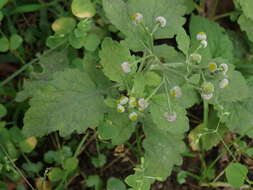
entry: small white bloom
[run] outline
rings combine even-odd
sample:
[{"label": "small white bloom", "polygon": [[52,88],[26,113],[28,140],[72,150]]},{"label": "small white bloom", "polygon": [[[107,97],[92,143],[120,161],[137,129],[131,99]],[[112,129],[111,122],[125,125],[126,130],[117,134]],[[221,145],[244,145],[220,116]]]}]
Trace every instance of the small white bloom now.
[{"label": "small white bloom", "polygon": [[123,62],[121,65],[121,67],[123,71],[123,72],[127,73],[131,72],[131,70],[130,66],[128,62]]},{"label": "small white bloom", "polygon": [[145,99],[144,98],[140,98],[138,101],[138,103],[140,111],[141,111],[145,110],[148,106],[149,105]]},{"label": "small white bloom", "polygon": [[220,80],[219,87],[223,89],[224,88],[226,88],[229,84],[229,80],[227,78],[223,79],[221,82]]},{"label": "small white bloom", "polygon": [[170,95],[175,98],[180,98],[182,95],[182,91],[180,87],[178,86],[173,87],[170,91]]},{"label": "small white bloom", "polygon": [[224,63],[220,65],[220,66],[222,70],[222,72],[225,76],[226,74],[227,73],[229,68],[227,64]]},{"label": "small white bloom", "polygon": [[162,16],[158,16],[156,19],[156,22],[159,23],[162,28],[164,28],[165,27],[167,23],[166,19]]},{"label": "small white bloom", "polygon": [[207,94],[203,94],[202,92],[201,97],[205,100],[209,100],[213,97],[213,93]]},{"label": "small white bloom", "polygon": [[136,107],[137,105],[137,101],[135,97],[130,97],[129,100],[129,107],[132,108]]},{"label": "small white bloom", "polygon": [[129,119],[133,121],[136,121],[138,118],[138,114],[135,112],[133,112],[129,114]]},{"label": "small white bloom", "polygon": [[120,114],[121,113],[125,112],[125,107],[120,104],[118,104],[117,106],[117,110]]},{"label": "small white bloom", "polygon": [[140,13],[137,13],[133,14],[131,18],[134,24],[136,24],[136,25],[141,23],[143,19],[143,15]]},{"label": "small white bloom", "polygon": [[202,59],[202,56],[201,55],[197,53],[194,53],[190,55],[191,62],[192,61],[196,63],[200,63]]},{"label": "small white bloom", "polygon": [[216,63],[215,62],[211,62],[208,64],[208,68],[210,72],[214,73],[217,69],[218,67]]},{"label": "small white bloom", "polygon": [[209,45],[208,44],[207,40],[201,40],[201,44],[203,48],[205,48]]},{"label": "small white bloom", "polygon": [[197,40],[202,41],[203,40],[207,40],[207,36],[205,32],[201,32],[197,33],[197,37],[196,35]]},{"label": "small white bloom", "polygon": [[164,115],[165,119],[170,122],[172,122],[176,121],[177,117],[177,116],[176,112],[165,112]]},{"label": "small white bloom", "polygon": [[120,98],[119,103],[122,105],[124,105],[128,103],[129,99],[128,97],[124,96]]}]

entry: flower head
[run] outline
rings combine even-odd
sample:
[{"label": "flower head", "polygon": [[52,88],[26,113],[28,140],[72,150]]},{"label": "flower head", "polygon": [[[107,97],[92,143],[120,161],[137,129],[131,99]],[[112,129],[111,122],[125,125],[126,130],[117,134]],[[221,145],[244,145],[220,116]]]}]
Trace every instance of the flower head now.
[{"label": "flower head", "polygon": [[167,23],[166,19],[162,16],[158,16],[156,19],[156,22],[159,23],[162,28],[164,28],[165,27]]},{"label": "flower head", "polygon": [[210,72],[214,73],[217,69],[218,68],[216,63],[215,62],[211,62],[208,64],[208,68]]},{"label": "flower head", "polygon": [[128,97],[124,96],[122,96],[119,101],[119,104],[124,105],[128,103],[129,99]]},{"label": "flower head", "polygon": [[220,65],[221,70],[222,68],[222,72],[225,76],[226,74],[227,73],[229,68],[227,64],[224,63]]},{"label": "flower head", "polygon": [[144,98],[140,98],[138,101],[139,110],[142,111],[143,111],[147,108],[149,104],[147,102]]},{"label": "flower head", "polygon": [[197,33],[197,37],[196,35],[197,40],[202,41],[203,40],[207,40],[207,36],[205,32],[201,32]]},{"label": "flower head", "polygon": [[137,105],[137,101],[135,97],[130,97],[129,100],[129,107],[132,108],[136,107]]},{"label": "flower head", "polygon": [[207,94],[203,94],[202,92],[201,97],[205,100],[209,100],[213,97],[213,93]]},{"label": "flower head", "polygon": [[131,72],[131,70],[130,66],[128,62],[123,62],[121,65],[121,67],[123,71],[123,72],[127,73]]},{"label": "flower head", "polygon": [[133,121],[136,121],[138,118],[138,114],[135,112],[133,112],[129,114],[129,119]]},{"label": "flower head", "polygon": [[190,60],[195,63],[200,63],[202,59],[202,56],[201,55],[197,53],[194,53],[190,55]]},{"label": "flower head", "polygon": [[140,13],[136,13],[132,15],[131,18],[134,24],[136,24],[136,25],[141,23],[143,19],[143,15]]},{"label": "flower head", "polygon": [[180,87],[178,86],[173,87],[170,91],[170,95],[175,98],[180,98],[182,95],[182,91]]},{"label": "flower head", "polygon": [[177,117],[177,116],[176,112],[165,112],[164,115],[164,117],[167,121],[172,122],[176,121]]},{"label": "flower head", "polygon": [[219,86],[219,88],[223,88],[222,89],[227,87],[229,84],[229,80],[226,78],[224,78],[224,79],[220,81]]},{"label": "flower head", "polygon": [[201,40],[201,45],[204,49],[205,48],[209,45],[208,44],[207,40]]},{"label": "flower head", "polygon": [[125,107],[120,104],[118,104],[117,106],[117,110],[120,114],[121,113],[125,112]]},{"label": "flower head", "polygon": [[213,96],[214,89],[214,85],[210,82],[204,82],[201,87],[201,97],[205,100],[210,100]]}]

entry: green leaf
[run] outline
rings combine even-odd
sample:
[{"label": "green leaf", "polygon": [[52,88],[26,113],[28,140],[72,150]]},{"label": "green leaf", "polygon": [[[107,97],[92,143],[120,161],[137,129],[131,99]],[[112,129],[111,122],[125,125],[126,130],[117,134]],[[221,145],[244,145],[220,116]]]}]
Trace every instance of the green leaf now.
[{"label": "green leaf", "polygon": [[159,16],[162,16],[166,18],[167,22],[166,26],[163,28],[159,28],[154,35],[154,39],[172,38],[184,24],[185,20],[182,16],[185,14],[186,10],[184,6],[184,0],[179,0],[175,2],[174,0],[138,0],[140,1],[130,0],[125,3],[125,2],[121,0],[103,0],[103,6],[107,16],[113,25],[115,25],[126,37],[125,43],[129,47],[134,50],[140,50],[144,49],[144,44],[149,41],[149,37],[146,32],[142,29],[140,25],[134,25],[131,19],[131,16],[136,13],[141,13],[143,16],[143,21],[145,25],[151,34],[151,32],[156,24],[155,18]]},{"label": "green leaf", "polygon": [[65,170],[69,172],[72,172],[74,170],[78,167],[79,160],[77,158],[73,157],[66,159],[63,164],[64,171]]},{"label": "green leaf", "polygon": [[196,36],[198,32],[205,32],[207,35],[208,47],[204,49],[199,50],[199,52],[202,56],[203,60],[201,61],[204,63],[209,62],[211,58],[221,57],[226,59],[230,61],[234,58],[233,51],[233,44],[230,40],[228,35],[226,34],[225,29],[221,27],[218,23],[213,22],[204,17],[196,16],[193,15],[191,18],[190,27],[190,31],[192,42],[191,40],[192,47],[192,51],[194,51],[200,44],[199,40],[197,42]]},{"label": "green leaf", "polygon": [[108,179],[107,184],[106,190],[126,190],[126,187],[124,183],[120,180],[116,178],[112,177]]},{"label": "green leaf", "polygon": [[94,4],[89,0],[73,0],[73,1],[71,5],[72,12],[76,17],[83,18],[87,18],[92,17],[96,14],[96,10]]},{"label": "green leaf", "polygon": [[10,47],[9,42],[9,41],[6,37],[2,37],[1,39],[0,37],[0,52],[7,52],[9,49],[9,45]]},{"label": "green leaf", "polygon": [[3,12],[0,10],[0,22],[3,20],[4,16]]},{"label": "green leaf", "polygon": [[247,167],[239,163],[230,163],[226,169],[225,168],[225,173],[228,183],[230,184],[234,187],[239,188],[244,185],[244,182],[247,177],[248,170]]},{"label": "green leaf", "polygon": [[243,14],[239,17],[238,21],[238,25],[239,24],[242,31],[245,31],[250,41],[253,42],[253,20],[252,20],[248,18]]},{"label": "green leaf", "polygon": [[8,0],[1,0],[0,3],[0,9],[2,9],[5,5],[6,4],[8,3]]},{"label": "green leaf", "polygon": [[243,12],[246,17],[252,20],[253,20],[253,14],[252,10],[253,6],[253,1],[251,0],[237,0],[237,1],[241,7]]},{"label": "green leaf", "polygon": [[[185,109],[181,107],[176,104],[171,104],[171,109],[173,110],[169,110],[168,99],[167,95],[165,94],[159,94],[154,97],[150,105],[150,110],[152,118],[154,122],[157,126],[160,129],[171,133],[176,135],[181,134],[182,134],[188,130],[189,126],[188,121],[189,123],[187,116],[186,118],[186,113]],[[167,112],[175,112],[177,116],[176,121],[172,122],[166,120],[164,114]]]},{"label": "green leaf", "polygon": [[48,177],[50,181],[55,182],[59,181],[60,180],[61,180],[64,175],[64,171],[60,168],[54,167],[56,168],[54,168],[48,173]]},{"label": "green leaf", "polygon": [[99,154],[98,157],[93,157],[92,156],[91,161],[94,167],[95,166],[97,168],[101,168],[105,165],[107,160],[105,155],[103,154]]},{"label": "green leaf", "polygon": [[89,51],[95,51],[98,47],[101,41],[98,35],[96,34],[90,33],[86,38],[84,44],[85,49]]},{"label": "green leaf", "polygon": [[7,111],[5,107],[1,104],[0,105],[0,118],[4,117],[7,113]]},{"label": "green leaf", "polygon": [[58,52],[56,51],[40,58],[39,63],[41,66],[43,70],[41,73],[36,72],[32,72],[29,80],[25,80],[23,86],[23,90],[18,93],[16,97],[16,101],[21,102],[32,96],[37,92],[39,92],[42,88],[48,84],[48,82],[52,80],[53,76],[54,73],[58,71],[62,71],[66,68],[67,68],[69,64],[68,63],[69,61],[65,51],[60,51]]},{"label": "green leaf", "polygon": [[104,74],[110,79],[114,81],[121,82],[123,82],[124,78],[129,74],[122,71],[121,64],[124,62],[129,62],[130,65],[133,60],[133,56],[132,58],[129,49],[121,44],[109,38],[107,38],[103,41],[102,46],[102,48],[99,54],[103,68]]},{"label": "green leaf", "polygon": [[86,181],[87,188],[88,187],[95,187],[95,190],[101,190],[102,188],[103,182],[100,177],[96,175],[91,175],[93,176],[88,176],[88,177]]},{"label": "green leaf", "polygon": [[28,136],[42,136],[54,131],[59,131],[62,136],[70,135],[72,132],[77,131],[78,133],[85,132],[88,127],[94,126],[98,125],[103,116],[104,110],[103,98],[93,82],[92,82],[87,73],[79,71],[78,69],[66,69],[65,71],[56,73],[53,80],[31,99],[30,103],[31,107],[25,115],[23,132]]},{"label": "green leaf", "polygon": [[176,40],[178,44],[178,48],[186,55],[188,55],[188,51],[190,47],[190,39],[189,37],[183,28],[181,28],[178,33],[176,39]]},{"label": "green leaf", "polygon": [[101,123],[98,128],[98,132],[101,138],[104,139],[111,139],[113,145],[117,145],[125,143],[131,136],[134,131],[135,127],[134,123],[130,120],[129,119],[127,114],[121,113],[116,112],[116,106],[115,109],[108,112],[108,114],[106,120],[102,122]]},{"label": "green leaf", "polygon": [[64,35],[69,33],[74,29],[76,25],[76,20],[71,17],[62,17],[58,19],[53,22],[52,27],[53,31],[58,35]]},{"label": "green leaf", "polygon": [[23,42],[23,38],[19,35],[17,34],[13,34],[10,39],[10,50],[15,50],[19,48],[21,46]]}]

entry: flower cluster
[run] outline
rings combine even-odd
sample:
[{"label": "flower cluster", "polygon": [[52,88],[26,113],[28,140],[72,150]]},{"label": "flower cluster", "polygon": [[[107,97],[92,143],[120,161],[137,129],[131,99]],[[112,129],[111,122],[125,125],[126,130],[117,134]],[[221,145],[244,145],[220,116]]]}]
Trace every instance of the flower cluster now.
[{"label": "flower cluster", "polygon": [[201,97],[205,100],[210,100],[213,96],[214,89],[214,85],[210,82],[204,82],[201,87]]},{"label": "flower cluster", "polygon": [[182,91],[180,87],[178,86],[174,86],[170,91],[170,95],[175,98],[180,98],[182,95]]},{"label": "flower cluster", "polygon": [[138,119],[139,112],[143,112],[148,106],[149,105],[145,99],[143,98],[136,99],[135,97],[131,96],[132,97],[123,96],[118,100],[117,105],[117,111],[120,113],[129,112],[129,119],[133,121],[139,120]]},{"label": "flower cluster", "polygon": [[206,33],[204,32],[200,32],[196,34],[198,35],[196,37],[198,41],[200,41],[201,46],[204,48],[206,48],[208,46],[207,37]]}]

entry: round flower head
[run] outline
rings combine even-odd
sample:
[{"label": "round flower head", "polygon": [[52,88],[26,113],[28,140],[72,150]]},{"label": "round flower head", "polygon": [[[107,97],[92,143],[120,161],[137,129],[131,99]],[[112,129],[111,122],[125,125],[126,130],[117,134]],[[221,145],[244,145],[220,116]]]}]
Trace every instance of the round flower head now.
[{"label": "round flower head", "polygon": [[144,98],[140,98],[138,101],[139,110],[142,111],[143,111],[147,108],[149,104],[147,102]]},{"label": "round flower head", "polygon": [[166,19],[162,16],[158,16],[156,19],[156,22],[159,23],[162,28],[164,28],[165,27],[167,23]]},{"label": "round flower head", "polygon": [[133,121],[136,121],[138,118],[138,114],[135,112],[133,112],[129,114],[129,119]]},{"label": "round flower head", "polygon": [[223,88],[222,89],[227,87],[229,84],[229,80],[225,78],[226,79],[221,80],[219,84],[219,88]]},{"label": "round flower head", "polygon": [[196,35],[197,40],[202,41],[203,40],[207,40],[207,36],[205,32],[201,32],[197,33],[197,37]]},{"label": "round flower head", "polygon": [[202,56],[201,55],[197,53],[194,53],[190,55],[190,60],[195,63],[200,63],[202,59]]},{"label": "round flower head", "polygon": [[129,107],[132,108],[136,107],[137,106],[137,102],[135,97],[130,97],[129,100]]},{"label": "round flower head", "polygon": [[208,42],[205,40],[201,40],[201,44],[203,48],[206,48],[208,46]]},{"label": "round flower head", "polygon": [[141,23],[143,19],[143,15],[140,13],[136,13],[132,15],[131,18],[134,24],[136,24],[136,25]]},{"label": "round flower head", "polygon": [[201,87],[202,93],[203,94],[208,95],[214,92],[214,85],[210,82],[204,82]]},{"label": "round flower head", "polygon": [[170,95],[175,98],[180,98],[182,95],[182,91],[180,87],[178,86],[173,87],[170,91]]},{"label": "round flower head", "polygon": [[220,65],[220,69],[221,68],[224,75],[226,75],[226,73],[227,73],[229,68],[227,64],[224,63]]},{"label": "round flower head", "polygon": [[208,68],[210,72],[214,73],[217,69],[217,64],[215,62],[211,62],[208,64]]},{"label": "round flower head", "polygon": [[121,65],[121,67],[123,71],[123,72],[127,73],[131,72],[131,70],[130,66],[128,62],[123,62]]},{"label": "round flower head", "polygon": [[117,106],[117,110],[120,114],[121,113],[125,112],[125,107],[120,104],[118,104]]},{"label": "round flower head", "polygon": [[129,99],[128,97],[124,96],[122,96],[119,101],[119,104],[124,105],[128,103]]},{"label": "round flower head", "polygon": [[177,117],[177,116],[176,112],[165,112],[164,115],[164,117],[167,121],[172,122],[176,121]]},{"label": "round flower head", "polygon": [[205,100],[209,100],[213,97],[213,93],[207,94],[203,94],[202,92],[201,97]]}]

